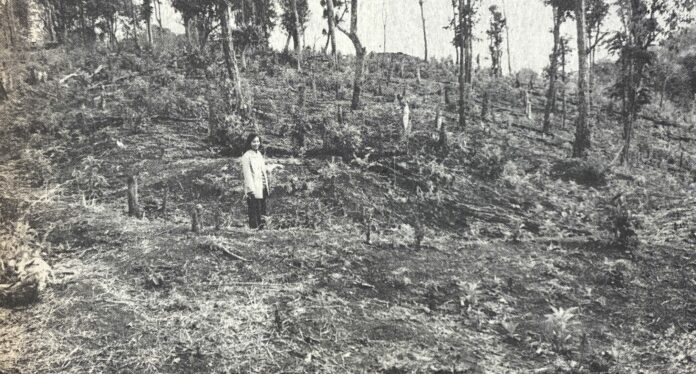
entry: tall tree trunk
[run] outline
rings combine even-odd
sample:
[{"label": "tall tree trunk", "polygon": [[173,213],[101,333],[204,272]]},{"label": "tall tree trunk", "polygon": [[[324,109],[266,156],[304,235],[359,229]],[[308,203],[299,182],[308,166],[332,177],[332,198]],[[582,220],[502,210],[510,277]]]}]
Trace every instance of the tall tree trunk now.
[{"label": "tall tree trunk", "polygon": [[585,0],[577,0],[575,11],[577,31],[578,76],[578,112],[576,122],[576,126],[575,139],[573,145],[573,157],[585,158],[589,149],[591,144],[590,135],[590,130],[587,122],[588,108],[588,94],[587,90],[588,70],[588,59],[586,37],[586,25]]},{"label": "tall tree trunk", "polygon": [[15,38],[16,40],[15,31],[15,24],[13,4],[14,0],[6,0],[5,6],[5,10],[7,21],[7,27],[9,43],[10,46],[13,47],[15,46]]},{"label": "tall tree trunk", "polygon": [[289,50],[289,44],[292,38],[292,37],[291,33],[288,33],[285,44],[283,51],[286,52]]},{"label": "tall tree trunk", "polygon": [[132,25],[133,40],[135,44],[136,48],[139,48],[138,43],[138,21],[135,6],[133,0],[130,0],[130,9]]},{"label": "tall tree trunk", "polygon": [[218,10],[221,31],[223,52],[225,61],[225,65],[228,76],[232,80],[237,79],[233,71],[232,56],[232,52],[230,46],[229,30],[228,19],[228,6],[226,0],[219,0],[218,2],[219,12]]},{"label": "tall tree trunk", "polygon": [[161,41],[163,34],[162,13],[161,15],[161,0],[154,0],[152,4],[156,7],[154,13],[159,29],[158,31],[160,42],[161,44]]},{"label": "tall tree trunk", "polygon": [[336,64],[336,43],[334,21],[334,7],[333,0],[326,0],[327,6],[327,15],[328,21],[329,37],[331,45],[331,52],[332,60],[335,67]]},{"label": "tall tree trunk", "polygon": [[186,42],[191,43],[191,18],[189,17],[184,16],[183,19]]},{"label": "tall tree trunk", "polygon": [[56,37],[54,27],[53,13],[51,7],[46,6],[44,10],[44,15],[46,19],[46,28],[49,34],[49,39],[52,43],[56,41]]},{"label": "tall tree trunk", "polygon": [[593,61],[593,55],[594,47],[592,44],[592,38],[593,34],[591,28],[587,30],[587,42],[590,47],[587,52],[588,56],[588,113],[591,117],[592,114],[593,100],[593,70],[594,66]]},{"label": "tall tree trunk", "polygon": [[385,1],[387,0],[383,0],[382,7],[382,13],[383,33],[383,53],[386,53],[386,40],[387,18],[387,14],[385,6]]},{"label": "tall tree trunk", "polygon": [[252,0],[250,1],[251,15],[251,24],[255,26],[257,26],[258,16],[257,18],[257,13],[256,4],[254,0]]},{"label": "tall tree trunk", "polygon": [[465,14],[464,24],[465,26],[465,54],[466,52],[465,61],[465,80],[468,85],[471,85],[472,81],[473,57],[473,0],[467,0],[467,14]]},{"label": "tall tree trunk", "polygon": [[635,87],[633,87],[633,61],[628,57],[622,64],[622,78],[624,82],[622,98],[623,136],[624,143],[621,153],[620,161],[621,165],[630,163],[629,157],[630,143],[632,137],[633,125],[633,118],[632,113],[635,103]]},{"label": "tall tree trunk", "polygon": [[147,17],[146,21],[146,25],[148,42],[148,43],[151,47],[153,43],[152,32],[151,23],[151,19]]},{"label": "tall tree trunk", "polygon": [[351,105],[351,109],[355,110],[360,107],[360,98],[363,74],[364,62],[364,58],[367,50],[363,46],[357,34],[358,32],[358,0],[351,0],[351,11],[350,32],[348,32],[338,25],[335,26],[342,32],[347,35],[353,44],[356,52],[355,73],[353,87],[353,92]]},{"label": "tall tree trunk", "polygon": [[422,22],[423,29],[424,47],[424,61],[427,62],[428,60],[428,47],[426,30],[426,26],[423,8],[423,0],[419,0],[420,9]]},{"label": "tall tree trunk", "polygon": [[549,84],[545,109],[543,125],[543,132],[549,135],[551,126],[551,114],[555,105],[556,97],[556,90],[555,85],[557,77],[559,46],[560,36],[561,12],[558,7],[554,6],[553,9],[553,35],[554,41],[550,64],[549,75]]},{"label": "tall tree trunk", "polygon": [[668,81],[671,77],[672,76],[668,74],[664,79],[662,84],[661,87],[660,96],[659,109],[662,110],[663,108],[664,98]]},{"label": "tall tree trunk", "polygon": [[567,112],[567,106],[566,83],[566,79],[567,81],[566,74],[566,45],[564,39],[561,39],[560,41],[561,73],[561,77],[563,85],[561,92],[562,98],[562,119],[561,124],[562,128],[565,128]]},{"label": "tall tree trunk", "polygon": [[109,42],[109,46],[112,50],[116,50],[118,46],[118,43],[116,33],[116,25],[115,16],[111,16],[113,17],[105,17],[106,26],[108,30]]},{"label": "tall tree trunk", "polygon": [[298,12],[297,4],[297,0],[291,0],[292,10],[293,12],[294,26],[292,31],[294,44],[294,48],[297,61],[297,70],[301,73],[302,48],[301,41],[301,27]]},{"label": "tall tree trunk", "polygon": [[86,20],[85,15],[84,2],[80,1],[79,2],[79,13],[80,25],[81,31],[80,29],[81,40],[83,45],[86,45],[86,31],[87,33],[86,26]]},{"label": "tall tree trunk", "polygon": [[[460,23],[460,21],[457,15],[457,6],[453,1],[453,9],[452,7],[453,13],[453,21],[452,25],[454,30],[455,38],[456,39],[458,35],[456,29],[457,31],[457,29],[456,25]],[[455,65],[457,66],[461,65],[459,63],[460,54],[459,47],[456,42],[455,44],[454,42],[455,52]],[[459,8],[461,8],[461,1],[463,0],[458,0],[459,2]]]},{"label": "tall tree trunk", "polygon": [[458,106],[459,126],[463,128],[466,124],[465,113],[465,88],[466,84],[465,79],[465,71],[466,67],[465,60],[466,43],[465,18],[465,7],[466,5],[465,0],[459,0],[459,27],[460,31],[458,35],[460,39],[459,58],[459,68],[458,75],[459,91]]},{"label": "tall tree trunk", "polygon": [[506,21],[505,25],[506,35],[507,57],[508,73],[511,77],[512,73],[511,64],[510,43],[509,29],[507,20],[508,20],[505,9],[505,3],[503,0],[503,17],[504,17]]},{"label": "tall tree trunk", "polygon": [[[146,32],[149,46],[152,46],[153,42],[152,33],[151,21],[152,15],[155,10],[155,6],[153,3],[157,0],[143,0],[142,5],[143,9],[143,13],[148,15],[145,20],[146,28]],[[149,8],[149,12],[145,10],[146,7]]]}]

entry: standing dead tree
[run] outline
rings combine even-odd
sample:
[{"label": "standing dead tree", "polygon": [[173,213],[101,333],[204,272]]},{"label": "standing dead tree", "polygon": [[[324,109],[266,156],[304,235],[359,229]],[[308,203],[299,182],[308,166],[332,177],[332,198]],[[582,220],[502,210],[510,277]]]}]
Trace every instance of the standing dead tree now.
[{"label": "standing dead tree", "polygon": [[127,191],[128,203],[128,215],[132,217],[142,218],[142,211],[139,204],[138,197],[138,181],[136,175],[129,176],[127,181],[128,187]]},{"label": "standing dead tree", "polygon": [[424,46],[424,61],[427,62],[428,60],[428,46],[426,30],[426,24],[424,14],[423,5],[424,1],[422,0],[418,0],[420,8],[420,11],[422,23],[423,32]]},{"label": "standing dead tree", "polygon": [[203,227],[202,220],[202,207],[200,204],[192,207],[190,212],[191,218],[191,231],[195,233],[200,233]]}]

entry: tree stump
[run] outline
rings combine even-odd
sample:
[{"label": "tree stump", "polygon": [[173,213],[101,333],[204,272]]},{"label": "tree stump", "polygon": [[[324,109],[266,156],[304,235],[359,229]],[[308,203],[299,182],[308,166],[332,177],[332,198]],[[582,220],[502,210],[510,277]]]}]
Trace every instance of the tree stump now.
[{"label": "tree stump", "polygon": [[405,63],[403,62],[401,62],[399,66],[399,70],[400,78],[404,78],[405,76]]},{"label": "tree stump", "polygon": [[[565,128],[566,120],[567,116],[566,112],[567,104],[567,99],[565,93],[563,94],[562,103],[562,116],[561,127],[564,128]],[[610,106],[614,104],[610,102]],[[614,111],[612,110],[611,110],[610,113]]]},{"label": "tree stump", "polygon": [[414,220],[414,235],[415,243],[414,243],[417,250],[420,250],[422,247],[422,243],[425,236],[425,231],[420,216],[420,211],[416,211],[416,216]]},{"label": "tree stump", "polygon": [[342,107],[341,105],[337,105],[337,121],[341,124],[345,123],[344,122],[344,116],[343,112]]},{"label": "tree stump", "polygon": [[370,243],[371,245],[371,232],[372,214],[372,210],[367,208],[363,208],[363,222],[365,230],[365,243],[369,245]]},{"label": "tree stump", "polygon": [[490,100],[489,93],[486,89],[483,94],[482,104],[481,111],[481,117],[483,120],[487,119],[489,110]]},{"label": "tree stump", "polygon": [[167,188],[165,188],[163,193],[162,204],[160,210],[164,218],[165,217],[167,216],[167,209],[168,199],[169,189]]},{"label": "tree stump", "polygon": [[319,123],[319,133],[322,140],[322,146],[326,151],[328,144],[328,140],[327,138],[330,119],[325,117],[323,121]]},{"label": "tree stump", "polygon": [[203,226],[201,218],[201,212],[202,208],[200,204],[193,207],[192,208],[190,212],[191,218],[191,231],[195,233],[200,233],[200,230],[201,232]]},{"label": "tree stump", "polygon": [[402,109],[402,122],[403,134],[404,138],[409,138],[411,134],[410,110],[407,102],[404,97],[399,96],[398,98]]},{"label": "tree stump", "polygon": [[0,102],[4,101],[8,99],[7,91],[5,89],[3,80],[0,77]]},{"label": "tree stump", "polygon": [[421,77],[420,66],[416,66],[416,75],[417,83],[420,84],[421,84]]},{"label": "tree stump", "polygon": [[298,107],[300,108],[304,108],[306,99],[306,90],[304,85],[300,85],[298,89],[299,90]]},{"label": "tree stump", "polygon": [[448,145],[446,127],[445,123],[444,122],[440,124],[439,131],[438,147],[442,152],[446,152],[448,149]]},{"label": "tree stump", "polygon": [[450,88],[448,84],[447,86],[444,87],[444,96],[445,104],[448,105],[450,104],[449,92]]},{"label": "tree stump", "polygon": [[129,176],[127,181],[128,185],[128,215],[132,217],[142,218],[142,211],[139,205],[138,198],[138,185],[137,176],[132,175]]},{"label": "tree stump", "polygon": [[26,84],[27,83],[30,85],[34,85],[38,83],[38,79],[37,72],[36,68],[32,66],[33,67],[29,67],[29,74],[26,80]]},{"label": "tree stump", "polygon": [[214,218],[214,227],[215,231],[219,231],[221,229],[222,225],[222,213],[220,209],[216,209],[215,211]]},{"label": "tree stump", "polygon": [[443,123],[442,113],[441,112],[441,108],[438,106],[436,110],[436,118],[435,116],[436,129],[438,132],[440,131]]},{"label": "tree stump", "polygon": [[524,93],[524,111],[526,118],[531,120],[533,116],[529,91],[525,90]]}]

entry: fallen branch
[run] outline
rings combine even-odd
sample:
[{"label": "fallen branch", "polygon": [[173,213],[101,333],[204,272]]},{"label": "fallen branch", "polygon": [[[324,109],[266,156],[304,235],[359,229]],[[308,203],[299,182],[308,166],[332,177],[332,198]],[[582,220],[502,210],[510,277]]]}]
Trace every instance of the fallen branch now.
[{"label": "fallen branch", "polygon": [[222,245],[221,244],[211,240],[211,241],[206,244],[203,245],[207,246],[210,250],[219,250],[223,252],[229,256],[238,260],[246,262],[250,262],[251,261],[237,254],[226,248]]},{"label": "fallen branch", "polygon": [[89,84],[89,83],[82,73],[72,73],[68,75],[59,80],[59,84],[63,84],[68,80],[72,78],[77,78],[80,82],[82,84],[86,86]]},{"label": "fallen branch", "polygon": [[669,121],[665,119],[662,119],[653,117],[643,114],[639,118],[655,123],[653,124],[660,125],[666,127],[673,127],[678,128],[682,126],[678,123]]},{"label": "fallen branch", "polygon": [[225,248],[220,246],[219,248],[225,253],[230,256],[236,259],[246,262],[250,262],[251,261],[247,259],[237,254],[236,254],[229,250]]},{"label": "fallen branch", "polygon": [[197,122],[202,121],[208,119],[203,117],[199,118],[188,118],[180,117],[162,116],[158,116],[160,115],[151,117],[152,120],[172,121],[177,122]]}]

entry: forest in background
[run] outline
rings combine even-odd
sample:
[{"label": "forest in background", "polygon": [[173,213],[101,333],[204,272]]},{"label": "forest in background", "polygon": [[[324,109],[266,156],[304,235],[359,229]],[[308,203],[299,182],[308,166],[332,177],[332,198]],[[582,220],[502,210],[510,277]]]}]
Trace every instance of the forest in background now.
[{"label": "forest in background", "polygon": [[[554,43],[545,72],[511,71],[505,60],[506,20],[501,8],[480,9],[478,0],[442,2],[453,9],[452,36],[456,59],[427,58],[427,35],[422,31],[424,56],[366,51],[360,40],[358,1],[323,0],[327,45],[317,52],[301,45],[308,4],[304,0],[171,1],[184,20],[186,35],[175,35],[162,28],[158,1],[6,0],[0,3],[0,59],[0,316],[0,370],[10,372],[376,372],[487,373],[689,372],[696,358],[695,227],[693,106],[696,74],[696,30],[691,25],[692,1],[632,0],[546,0],[554,12]],[[251,131],[261,133],[265,155],[274,168],[267,230],[247,230],[238,163],[244,137]],[[287,31],[288,43],[284,51],[269,50],[267,40],[274,26]],[[486,38],[491,45],[488,67],[471,50],[473,38]],[[356,54],[344,57],[331,46],[335,37],[350,38]],[[623,30],[604,32],[603,20],[611,11],[620,15]],[[582,38],[569,39],[558,32],[562,22],[574,23]],[[472,35],[474,24],[490,15],[487,35]],[[597,48],[612,50],[617,61],[594,61]],[[567,58],[574,48],[580,57]]]}]

